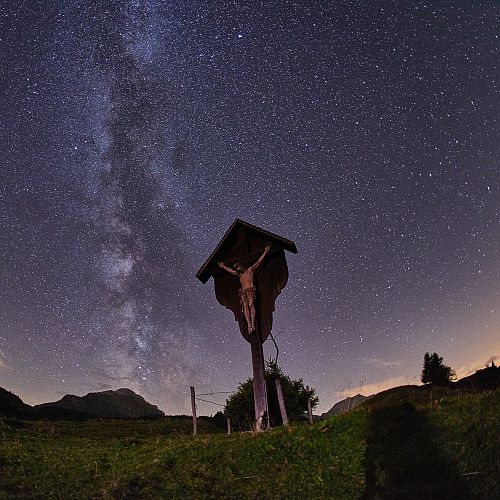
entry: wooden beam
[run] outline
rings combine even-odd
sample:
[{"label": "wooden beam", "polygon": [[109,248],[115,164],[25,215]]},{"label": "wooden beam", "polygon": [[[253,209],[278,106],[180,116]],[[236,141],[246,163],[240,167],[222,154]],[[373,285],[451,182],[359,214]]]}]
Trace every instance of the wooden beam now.
[{"label": "wooden beam", "polygon": [[196,276],[202,283],[206,283],[212,274],[219,271],[219,269],[216,264],[218,260],[224,260],[226,251],[234,244],[233,239],[241,228],[248,233],[258,237],[277,247],[295,254],[298,252],[294,242],[285,238],[238,219],[237,218],[226,232],[221,240],[198,271]]},{"label": "wooden beam", "polygon": [[283,426],[288,427],[289,423],[286,408],[280,380],[278,377],[275,381],[279,405],[283,424]]}]

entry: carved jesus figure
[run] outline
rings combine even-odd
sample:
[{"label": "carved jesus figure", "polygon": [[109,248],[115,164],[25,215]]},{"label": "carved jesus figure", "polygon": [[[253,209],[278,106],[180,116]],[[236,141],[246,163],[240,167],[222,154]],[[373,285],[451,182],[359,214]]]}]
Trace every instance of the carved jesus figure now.
[{"label": "carved jesus figure", "polygon": [[242,264],[237,263],[231,268],[227,266],[222,262],[218,263],[221,268],[233,275],[237,276],[240,280],[241,288],[239,292],[244,315],[246,319],[249,333],[255,332],[255,328],[256,312],[255,308],[256,290],[254,279],[255,274],[259,269],[266,256],[270,250],[270,246],[266,244],[264,251],[257,261],[252,266],[245,268]]}]

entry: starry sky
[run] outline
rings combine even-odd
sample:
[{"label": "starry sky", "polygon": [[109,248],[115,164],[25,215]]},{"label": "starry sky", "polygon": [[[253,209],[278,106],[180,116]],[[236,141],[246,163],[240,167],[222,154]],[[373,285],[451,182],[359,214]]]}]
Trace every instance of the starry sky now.
[{"label": "starry sky", "polygon": [[[279,362],[287,374],[317,388],[320,413],[345,396],[418,381],[425,351],[437,352],[462,376],[500,354],[500,249],[499,4],[491,1],[364,2],[351,0],[298,2],[159,0],[110,1],[62,0],[57,2],[20,0],[0,5],[0,385],[33,404],[91,391],[129,387],[170,414],[190,412],[189,385],[199,392],[232,391],[251,374],[250,347],[240,335],[232,313],[216,303],[212,280],[203,286],[194,275],[236,217],[295,241],[299,254],[288,254],[289,282],[277,301],[273,330],[280,348]],[[215,413],[220,407],[199,401],[199,414]],[[274,355],[272,343],[265,342],[265,356]],[[214,395],[211,400],[222,404],[226,395]]]}]

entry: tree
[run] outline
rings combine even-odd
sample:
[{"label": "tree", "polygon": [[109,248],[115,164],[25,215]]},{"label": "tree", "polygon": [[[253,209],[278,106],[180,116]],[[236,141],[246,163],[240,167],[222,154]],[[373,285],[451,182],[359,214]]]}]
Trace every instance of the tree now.
[{"label": "tree", "polygon": [[445,365],[443,362],[443,358],[436,353],[431,354],[427,353],[424,356],[424,361],[421,380],[424,384],[432,384],[438,386],[446,385],[452,380],[456,379],[456,375],[450,366]]},{"label": "tree", "polygon": [[217,426],[223,428],[225,428],[227,424],[225,416],[223,412],[222,411],[218,411],[211,417],[212,419],[212,423]]},{"label": "tree", "polygon": [[[282,389],[288,416],[290,420],[303,418],[307,410],[307,400],[310,394],[313,408],[317,406],[319,399],[315,394],[313,388],[308,395],[302,379],[297,380],[293,380],[288,376],[284,374],[282,370],[275,361],[266,361],[265,377],[267,388],[267,393],[270,422],[273,427],[282,424],[281,414],[279,408],[279,404],[276,391],[275,380],[279,378]],[[247,429],[251,429],[255,419],[253,393],[253,379],[250,378],[240,385],[237,392],[230,396],[225,407],[225,414],[230,418],[234,428],[243,430]]]}]

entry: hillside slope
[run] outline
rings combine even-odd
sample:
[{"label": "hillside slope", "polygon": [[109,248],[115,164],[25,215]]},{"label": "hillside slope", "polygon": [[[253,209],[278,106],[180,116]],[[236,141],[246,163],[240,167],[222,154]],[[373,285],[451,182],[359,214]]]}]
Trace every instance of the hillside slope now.
[{"label": "hillside slope", "polygon": [[364,405],[347,414],[329,418],[311,426],[299,425],[288,430],[282,428],[259,434],[244,433],[190,436],[188,420],[163,419],[151,421],[103,421],[46,423],[0,422],[0,498],[74,498],[258,498],[448,498],[461,499],[498,498],[498,450],[500,391],[438,398],[419,408],[407,401],[371,407]]},{"label": "hillside slope", "polygon": [[22,418],[22,417],[31,407],[23,402],[17,395],[0,387],[0,417]]}]

